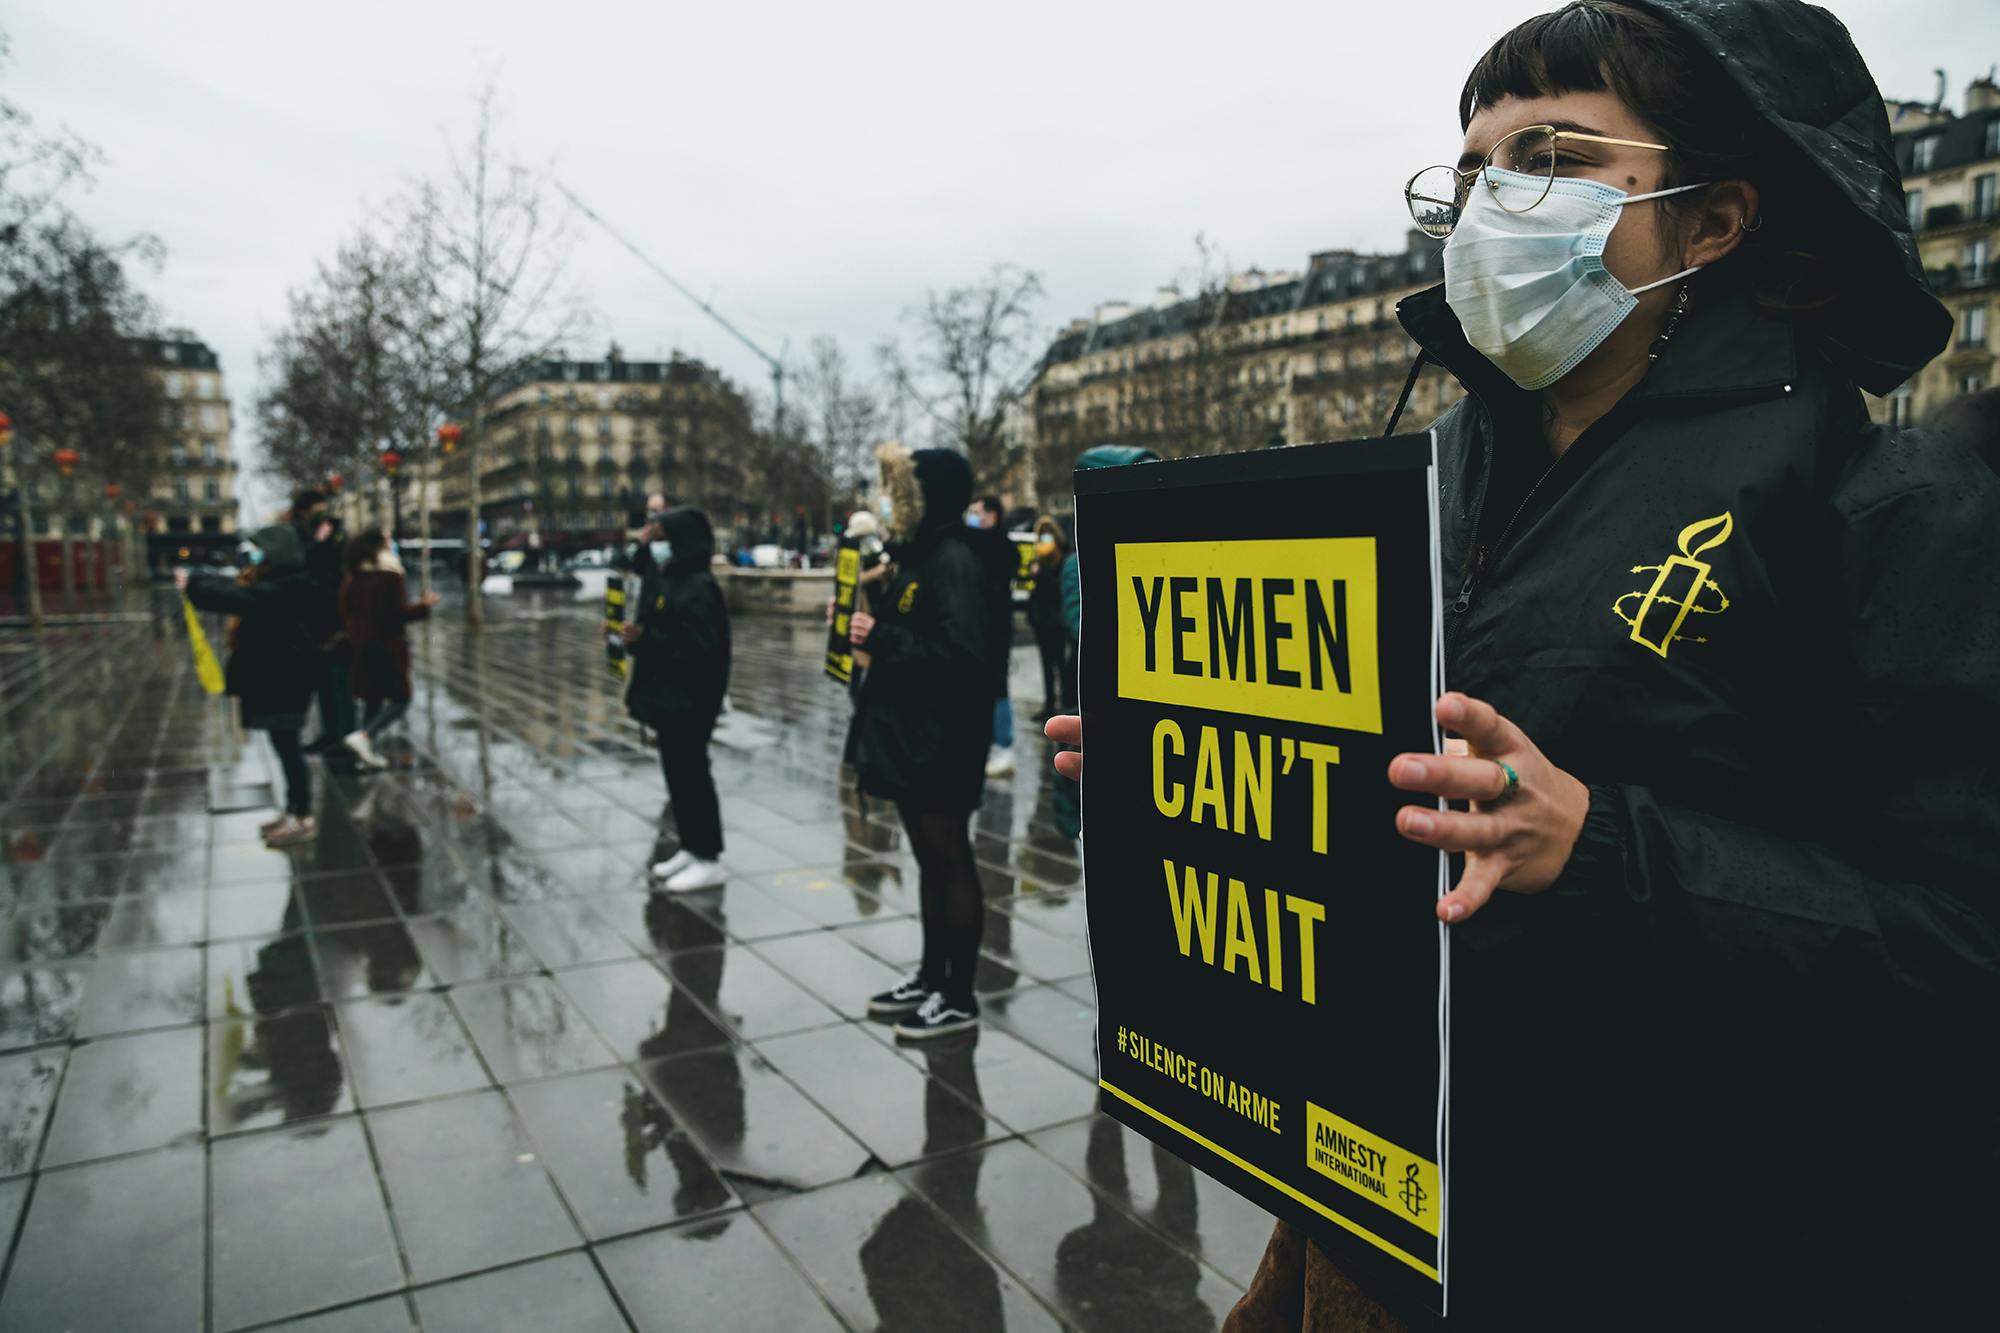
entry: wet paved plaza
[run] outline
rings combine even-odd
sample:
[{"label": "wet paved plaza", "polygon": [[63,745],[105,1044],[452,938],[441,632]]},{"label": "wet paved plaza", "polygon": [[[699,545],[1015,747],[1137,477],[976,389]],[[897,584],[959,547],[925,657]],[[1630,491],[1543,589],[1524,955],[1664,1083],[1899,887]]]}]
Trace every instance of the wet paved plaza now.
[{"label": "wet paved plaza", "polygon": [[276,759],[197,686],[179,632],[140,620],[0,634],[0,1321],[5,1330],[814,1329],[1215,1329],[1254,1269],[1269,1217],[1094,1112],[1093,1002],[1075,846],[1059,831],[1047,749],[1025,716],[1040,699],[1032,647],[1015,650],[1020,772],[990,785],[975,836],[989,903],[980,983],[986,1023],[977,1033],[910,1047],[862,1012],[917,956],[916,870],[891,809],[863,805],[837,766],[848,702],[817,670],[823,629],[807,622],[739,618],[732,702],[714,749],[732,876],[723,888],[678,897],[649,892],[645,866],[676,849],[656,759],[622,711],[584,604],[512,604],[476,639],[445,616],[418,637],[417,700],[389,773],[363,778],[314,769],[321,837],[300,849],[265,850],[256,826],[272,817]]}]

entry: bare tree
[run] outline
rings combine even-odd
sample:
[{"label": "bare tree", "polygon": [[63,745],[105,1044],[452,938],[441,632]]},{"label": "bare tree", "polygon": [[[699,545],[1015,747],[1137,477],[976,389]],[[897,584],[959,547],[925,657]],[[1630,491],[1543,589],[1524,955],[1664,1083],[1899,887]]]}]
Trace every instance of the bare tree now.
[{"label": "bare tree", "polygon": [[486,404],[513,379],[587,331],[590,321],[583,304],[567,290],[567,236],[550,203],[544,177],[504,154],[495,141],[495,93],[490,86],[479,94],[476,125],[465,147],[451,152],[444,178],[419,184],[405,208],[401,232],[424,241],[425,318],[437,333],[455,394],[469,417],[460,454],[467,478],[466,539],[469,624],[481,623],[480,475]]},{"label": "bare tree", "polygon": [[938,443],[964,451],[982,485],[1001,486],[1021,461],[1024,446],[1009,431],[1011,413],[1033,379],[1040,353],[1032,312],[1043,291],[1038,274],[999,263],[973,285],[930,291],[923,306],[904,313],[915,346],[908,352],[893,338],[878,349],[884,370],[896,395],[916,405],[929,421]]},{"label": "bare tree", "polygon": [[809,444],[824,479],[830,505],[850,505],[867,490],[874,472],[872,448],[881,440],[888,414],[873,387],[858,381],[837,341],[822,336],[811,343],[808,365],[799,379],[800,413]]}]

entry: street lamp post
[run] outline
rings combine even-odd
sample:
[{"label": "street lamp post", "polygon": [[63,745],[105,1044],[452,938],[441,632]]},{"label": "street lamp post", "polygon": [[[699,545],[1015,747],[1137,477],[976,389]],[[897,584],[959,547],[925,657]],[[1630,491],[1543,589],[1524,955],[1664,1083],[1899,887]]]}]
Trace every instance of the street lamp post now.
[{"label": "street lamp post", "polygon": [[81,457],[75,449],[65,446],[54,451],[50,457],[57,465],[60,475],[62,563],[64,582],[64,605],[67,613],[74,615],[76,610],[76,550],[70,529],[73,503],[70,480]]},{"label": "street lamp post", "polygon": [[[420,480],[420,519],[423,554],[420,581],[421,592],[427,596],[431,593],[430,510],[430,492],[439,472],[437,458],[434,453]],[[446,458],[454,454],[462,436],[462,429],[456,422],[446,422],[437,429],[437,447]]]},{"label": "street lamp post", "polygon": [[12,418],[0,411],[0,451],[6,454],[17,500],[17,520],[19,524],[21,561],[25,578],[30,625],[37,633],[43,628],[43,609],[39,586],[39,573],[35,556],[34,526],[28,480],[25,466],[14,464],[14,452],[8,447],[12,439]]}]

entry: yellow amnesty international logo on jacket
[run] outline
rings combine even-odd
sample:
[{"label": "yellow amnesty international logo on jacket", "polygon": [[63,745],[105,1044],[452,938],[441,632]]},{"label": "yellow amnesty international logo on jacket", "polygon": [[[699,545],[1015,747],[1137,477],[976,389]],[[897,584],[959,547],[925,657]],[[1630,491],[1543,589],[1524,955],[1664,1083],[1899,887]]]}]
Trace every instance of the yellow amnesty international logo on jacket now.
[{"label": "yellow amnesty international logo on jacket", "polygon": [[1629,639],[1664,657],[1675,642],[1707,643],[1706,636],[1683,632],[1690,616],[1713,615],[1726,611],[1731,603],[1712,576],[1712,565],[1699,557],[1728,540],[1733,531],[1732,512],[1692,522],[1681,530],[1676,541],[1680,551],[1661,564],[1633,566],[1630,573],[1655,575],[1650,587],[1645,592],[1635,591],[1619,597],[1612,611],[1630,627]]},{"label": "yellow amnesty international logo on jacket", "polygon": [[1377,644],[1377,575],[1374,537],[1121,543],[1116,546],[1118,692],[1122,697],[1370,733],[1382,733]]}]

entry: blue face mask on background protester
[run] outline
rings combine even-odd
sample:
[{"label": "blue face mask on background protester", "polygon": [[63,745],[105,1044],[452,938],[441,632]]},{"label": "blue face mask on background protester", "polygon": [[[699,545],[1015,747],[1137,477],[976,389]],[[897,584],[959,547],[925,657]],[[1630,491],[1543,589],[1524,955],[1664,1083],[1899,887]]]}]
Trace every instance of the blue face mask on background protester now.
[{"label": "blue face mask on background protester", "polygon": [[246,562],[252,566],[260,565],[265,559],[265,551],[260,547],[253,545],[246,547],[243,554]]},{"label": "blue face mask on background protester", "polygon": [[672,561],[672,545],[670,541],[662,540],[654,540],[649,543],[649,552],[656,565],[664,566]]},{"label": "blue face mask on background protester", "polygon": [[[1524,389],[1541,389],[1559,380],[1601,344],[1636,306],[1638,294],[1672,283],[1696,271],[1694,267],[1630,290],[1606,269],[1601,255],[1624,206],[1705,187],[1697,184],[1632,196],[1599,181],[1571,178],[1552,181],[1488,165],[1482,183],[1476,183],[1443,251],[1446,299],[1471,344]],[[1503,194],[1526,211],[1512,211],[1500,201]]]}]

